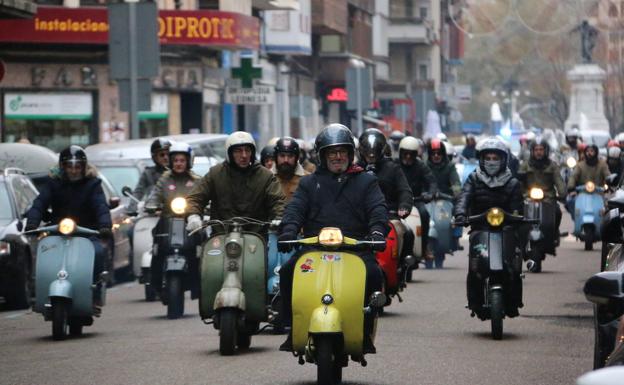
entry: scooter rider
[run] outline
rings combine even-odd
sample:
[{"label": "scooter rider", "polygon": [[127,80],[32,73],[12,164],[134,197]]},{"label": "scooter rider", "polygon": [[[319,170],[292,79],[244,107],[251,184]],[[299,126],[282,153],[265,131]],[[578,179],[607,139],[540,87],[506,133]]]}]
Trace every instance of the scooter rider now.
[{"label": "scooter rider", "polygon": [[427,249],[430,217],[423,201],[428,201],[432,199],[434,193],[438,191],[436,180],[431,170],[418,156],[422,149],[418,139],[410,136],[408,136],[401,140],[399,147],[399,159],[398,161],[410,187],[414,197],[421,197],[422,195],[423,200],[414,201],[414,205],[418,210],[421,220],[423,249]]},{"label": "scooter rider", "polygon": [[[210,220],[226,220],[235,217],[248,217],[267,222],[282,216],[285,200],[279,183],[271,171],[258,164],[255,157],[256,151],[255,141],[248,132],[238,131],[229,135],[225,144],[227,156],[225,161],[211,168],[207,174],[194,187],[187,198],[188,209],[187,230],[192,231],[200,228],[205,207],[210,203]],[[254,226],[248,226],[249,231],[253,231]],[[213,230],[220,231],[220,229],[213,227]]]},{"label": "scooter rider", "polygon": [[456,197],[461,191],[461,183],[455,167],[449,160],[447,156],[446,147],[443,142],[435,138],[430,140],[427,146],[428,157],[427,161],[427,165],[436,179],[436,184],[439,192]]},{"label": "scooter rider", "polygon": [[[517,213],[522,212],[523,206],[521,183],[513,177],[507,165],[509,157],[505,143],[497,137],[490,137],[481,141],[477,147],[479,162],[479,168],[468,176],[454,208],[455,222],[464,222],[467,216],[480,214],[493,207],[498,207],[510,213]],[[505,293],[512,297],[505,300],[505,304],[510,306],[504,312],[510,316],[518,316],[517,308],[522,306],[522,283],[520,275],[521,271],[510,271],[509,282],[512,289]],[[480,308],[484,301],[481,282],[474,267],[470,265],[467,277],[468,297],[469,307],[473,309]]]},{"label": "scooter rider", "polygon": [[[151,212],[162,210],[159,221],[152,231],[153,235],[169,232],[166,219],[173,215],[170,205],[172,200],[178,197],[186,197],[193,187],[197,184],[200,177],[192,171],[194,156],[192,149],[188,144],[181,142],[176,142],[169,147],[169,170],[164,172],[157,182],[145,205],[146,210]],[[163,257],[168,254],[166,238],[155,238],[154,243],[158,245],[156,254],[151,259],[151,286],[157,289],[162,288],[162,279]],[[198,292],[198,267],[197,258],[193,258],[194,245],[189,245],[188,249],[184,251],[188,261],[191,280],[191,296],[196,299]]]},{"label": "scooter rider", "polygon": [[[77,226],[98,230],[101,238],[90,237],[95,250],[94,269],[94,280],[97,281],[104,268],[105,250],[101,240],[111,241],[112,237],[112,221],[109,208],[96,170],[88,164],[86,153],[80,146],[72,145],[60,152],[58,166],[52,169],[46,181],[42,185],[39,193],[27,215],[27,223],[25,228],[27,231],[36,229],[42,220],[57,223],[62,219],[68,217],[74,220]],[[99,301],[100,297],[97,288],[94,292],[94,306],[98,307],[102,305]],[[48,216],[48,208],[51,208],[51,212]]]},{"label": "scooter rider", "polygon": [[[384,241],[388,231],[388,210],[376,177],[367,173],[360,167],[353,164],[355,149],[353,137],[350,130],[346,126],[339,124],[330,124],[323,129],[316,138],[315,149],[319,155],[320,165],[313,174],[303,177],[291,201],[287,206],[282,219],[279,241],[294,240],[302,228],[304,237],[317,236],[321,229],[328,226],[337,227],[348,237],[378,241]],[[291,304],[293,275],[298,252],[280,268],[280,290],[282,297],[283,313],[287,323],[292,316]],[[373,253],[363,250],[360,254],[366,266],[366,299],[371,293],[382,288],[382,274]],[[365,317],[364,334],[364,348],[366,354],[375,352],[371,336],[374,325],[374,316],[367,313]],[[280,346],[280,350],[291,351],[292,335]],[[291,244],[278,243],[278,248],[284,253],[292,248]],[[382,244],[381,249],[386,246]]]},{"label": "scooter rider", "polygon": [[260,157],[260,161],[261,165],[270,170],[272,169],[275,163],[274,151],[274,147],[269,145],[267,145],[261,150]]},{"label": "scooter rider", "polygon": [[298,142],[294,139],[290,137],[283,137],[278,140],[274,148],[274,152],[275,164],[271,170],[281,185],[282,191],[286,199],[286,204],[290,201],[302,177],[309,174],[299,162],[300,150]]},{"label": "scooter rider", "polygon": [[[575,168],[568,182],[568,190],[571,197],[576,196],[576,186],[585,184],[586,182],[591,181],[597,186],[603,186],[606,182],[607,178],[610,174],[608,166],[606,162],[598,158],[598,147],[594,144],[589,144],[584,150],[584,159],[579,162]],[[574,212],[573,201],[572,202],[571,212]]]},{"label": "scooter rider", "polygon": [[607,163],[610,173],[617,175],[614,181],[617,183],[620,179],[622,175],[622,171],[624,170],[624,161],[621,156],[622,152],[618,144],[614,146],[609,146],[607,149]]},{"label": "scooter rider", "polygon": [[461,156],[467,160],[476,159],[476,139],[474,135],[472,134],[467,134],[465,138],[465,145],[462,151],[462,152]]},{"label": "scooter rider", "polygon": [[389,139],[390,139],[389,144],[390,144],[391,156],[394,160],[398,158],[398,154],[400,142],[406,136],[404,132],[397,130],[395,130],[391,132]]},{"label": "scooter rider", "polygon": [[553,203],[555,208],[556,225],[555,229],[559,229],[562,217],[562,213],[560,208],[556,201],[559,198],[564,198],[566,194],[566,187],[560,173],[559,167],[556,162],[550,160],[550,147],[547,141],[543,137],[538,137],[529,144],[530,155],[529,159],[521,164],[518,174],[518,179],[522,182],[523,186],[524,196],[528,194],[530,188],[535,187],[542,189],[544,196],[543,201]]},{"label": "scooter rider", "polygon": [[[169,149],[171,146],[171,142],[166,139],[158,138],[152,142],[150,147],[151,157],[154,163],[154,166],[149,166],[144,169],[136,186],[132,194],[139,200],[149,197],[151,191],[158,180],[167,169],[169,162]],[[127,212],[131,214],[136,214],[137,210],[137,203],[131,199],[127,207]]]}]

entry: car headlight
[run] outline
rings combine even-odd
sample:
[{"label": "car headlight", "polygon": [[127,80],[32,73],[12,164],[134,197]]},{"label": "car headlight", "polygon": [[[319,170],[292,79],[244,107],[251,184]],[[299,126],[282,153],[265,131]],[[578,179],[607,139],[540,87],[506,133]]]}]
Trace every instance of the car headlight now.
[{"label": "car headlight", "polygon": [[577,162],[573,157],[568,157],[566,161],[566,165],[570,168],[574,168],[576,166]]},{"label": "car headlight", "polygon": [[11,250],[10,244],[9,242],[1,241],[0,242],[0,255],[9,255]]},{"label": "car headlight", "polygon": [[170,205],[171,209],[174,213],[179,215],[184,213],[187,206],[187,203],[185,198],[181,197],[178,197],[172,200]]},{"label": "car headlight", "polygon": [[65,235],[68,235],[74,232],[76,227],[76,223],[70,218],[65,218],[60,221],[58,229],[59,229],[59,232]]},{"label": "car headlight", "polygon": [[486,215],[487,222],[491,225],[491,226],[496,227],[500,226],[503,222],[504,218],[504,214],[502,210],[498,208],[494,207],[494,208],[489,209]]},{"label": "car headlight", "polygon": [[585,185],[585,190],[589,193],[590,193],[594,192],[596,187],[594,183],[590,181],[587,181]]},{"label": "car headlight", "polygon": [[335,246],[343,244],[343,236],[340,229],[336,228],[328,227],[322,229],[320,233],[318,238],[318,242],[322,245],[329,246]]},{"label": "car headlight", "polygon": [[533,187],[535,188],[531,188],[529,194],[530,198],[536,200],[542,200],[544,197],[544,191],[540,188],[539,188]]}]

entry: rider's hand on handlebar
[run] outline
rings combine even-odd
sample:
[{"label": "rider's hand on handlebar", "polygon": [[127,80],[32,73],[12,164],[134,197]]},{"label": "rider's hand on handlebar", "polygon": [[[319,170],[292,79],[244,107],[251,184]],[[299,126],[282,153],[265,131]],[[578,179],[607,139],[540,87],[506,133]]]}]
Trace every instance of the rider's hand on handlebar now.
[{"label": "rider's hand on handlebar", "polygon": [[293,244],[291,243],[282,243],[280,242],[287,241],[291,241],[296,239],[296,235],[288,232],[286,232],[279,235],[277,247],[279,252],[285,253],[290,252],[293,248]]},{"label": "rider's hand on handlebar", "polygon": [[186,230],[190,232],[196,231],[197,230],[201,228],[203,224],[200,216],[196,214],[195,214],[188,216]]},{"label": "rider's hand on handlebar", "polygon": [[458,215],[454,217],[454,223],[461,224],[465,223],[466,219],[465,216],[461,215]]},{"label": "rider's hand on handlebar", "polygon": [[110,228],[106,228],[100,228],[99,230],[99,234],[101,239],[111,239],[113,236],[112,231]]},{"label": "rider's hand on handlebar", "polygon": [[399,209],[397,213],[400,218],[405,218],[410,215],[410,210],[404,209]]},{"label": "rider's hand on handlebar", "polygon": [[386,246],[385,242],[385,238],[381,232],[377,231],[373,231],[365,238],[369,241],[376,242],[384,242],[382,243],[377,243],[372,245],[372,249],[376,251],[382,251],[384,250]]}]

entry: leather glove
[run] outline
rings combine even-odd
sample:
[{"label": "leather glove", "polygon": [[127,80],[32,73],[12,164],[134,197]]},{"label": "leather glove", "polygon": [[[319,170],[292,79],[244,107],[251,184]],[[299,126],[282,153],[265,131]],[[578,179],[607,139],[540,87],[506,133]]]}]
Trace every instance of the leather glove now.
[{"label": "leather glove", "polygon": [[38,228],[38,225],[34,223],[30,222],[27,222],[27,223],[24,230],[27,231],[29,231],[34,230]]},{"label": "leather glove", "polygon": [[426,202],[428,202],[432,200],[433,198],[433,194],[427,192],[422,194],[422,199]]},{"label": "leather glove", "polygon": [[112,231],[110,228],[106,228],[100,228],[99,230],[99,234],[101,239],[111,239],[113,236]]},{"label": "leather glove", "polygon": [[458,215],[454,217],[454,222],[458,224],[459,225],[463,225],[466,220],[465,216],[463,215]]},{"label": "leather glove", "polygon": [[381,251],[385,250],[386,246],[386,241],[384,236],[381,232],[377,231],[373,231],[365,238],[369,241],[376,242],[382,242],[384,243],[380,243],[372,244],[371,247],[374,251]]},{"label": "leather glove", "polygon": [[197,230],[202,227],[203,223],[201,217],[196,214],[192,214],[194,215],[190,215],[187,219],[187,223],[186,230],[190,232]]},{"label": "leather glove", "polygon": [[293,234],[288,232],[286,232],[279,235],[278,240],[277,247],[279,252],[285,253],[289,252],[293,249],[294,245],[293,243],[279,243],[282,241],[288,241],[295,240],[297,236]]}]

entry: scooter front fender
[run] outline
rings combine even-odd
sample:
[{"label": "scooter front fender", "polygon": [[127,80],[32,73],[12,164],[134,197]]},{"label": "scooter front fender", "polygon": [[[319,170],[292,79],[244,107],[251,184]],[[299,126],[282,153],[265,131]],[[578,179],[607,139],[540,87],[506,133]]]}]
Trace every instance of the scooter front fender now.
[{"label": "scooter front fender", "polygon": [[216,295],[213,307],[215,311],[221,308],[237,308],[245,312],[246,307],[246,303],[245,296],[244,292],[238,288],[222,288]]},{"label": "scooter front fender", "polygon": [[185,270],[186,264],[186,258],[182,256],[176,255],[172,255],[167,258],[166,267],[165,271],[167,272],[174,271],[181,271]]},{"label": "scooter front fender", "polygon": [[314,310],[310,318],[310,323],[308,331],[310,333],[342,333],[342,318],[339,310],[332,306],[321,306]]},{"label": "scooter front fender", "polygon": [[61,297],[65,298],[72,299],[73,295],[73,289],[72,284],[67,280],[63,280],[59,279],[52,282],[49,287],[49,297]]}]

